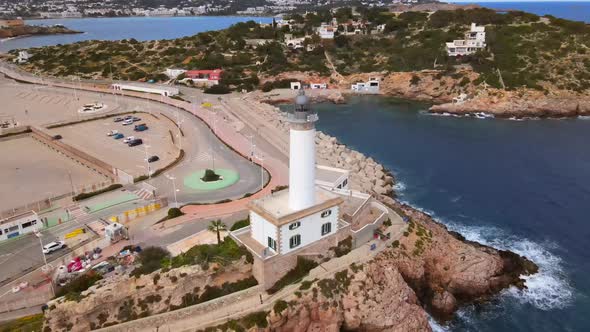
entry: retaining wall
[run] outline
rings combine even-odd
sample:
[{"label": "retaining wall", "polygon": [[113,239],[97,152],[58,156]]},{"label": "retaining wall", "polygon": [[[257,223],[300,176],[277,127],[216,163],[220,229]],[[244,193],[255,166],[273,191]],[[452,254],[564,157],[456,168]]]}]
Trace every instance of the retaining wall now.
[{"label": "retaining wall", "polygon": [[32,133],[32,137],[38,141],[66,155],[102,175],[110,178],[114,180],[115,178],[115,171],[113,166],[90,155],[78,149],[64,143],[62,141],[53,139],[50,135],[44,132],[40,128],[31,127]]}]

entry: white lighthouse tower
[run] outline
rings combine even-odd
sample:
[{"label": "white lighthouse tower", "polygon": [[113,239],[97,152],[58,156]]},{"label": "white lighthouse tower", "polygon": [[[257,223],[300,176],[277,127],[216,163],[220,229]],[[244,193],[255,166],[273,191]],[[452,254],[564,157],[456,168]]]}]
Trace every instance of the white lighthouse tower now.
[{"label": "white lighthouse tower", "polygon": [[305,255],[309,252],[315,254],[322,253],[337,244],[344,223],[340,223],[340,207],[344,200],[341,196],[315,185],[316,162],[315,149],[315,122],[319,120],[317,115],[311,108],[307,97],[301,89],[293,107],[286,115],[286,119],[290,124],[290,136],[289,187],[252,201],[248,205],[250,212],[250,226],[234,232],[232,236],[252,253],[254,258],[253,273],[260,284],[267,288],[271,286],[297,264],[297,255]]},{"label": "white lighthouse tower", "polygon": [[295,107],[293,111],[288,113],[287,120],[290,124],[290,149],[289,172],[289,185],[290,189],[289,202],[289,208],[293,210],[302,210],[310,207],[315,204],[315,173],[316,167],[315,132],[315,123],[318,119],[317,113],[311,110],[308,97],[305,95],[304,90],[299,90],[299,93],[295,100]]}]

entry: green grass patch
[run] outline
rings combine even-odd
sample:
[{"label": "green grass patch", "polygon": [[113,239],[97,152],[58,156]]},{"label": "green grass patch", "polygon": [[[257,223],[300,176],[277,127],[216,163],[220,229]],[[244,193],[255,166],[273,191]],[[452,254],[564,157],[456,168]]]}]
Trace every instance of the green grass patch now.
[{"label": "green grass patch", "polygon": [[23,317],[13,320],[6,322],[0,323],[0,332],[34,332],[41,331],[43,326],[44,314],[36,314],[32,315]]}]

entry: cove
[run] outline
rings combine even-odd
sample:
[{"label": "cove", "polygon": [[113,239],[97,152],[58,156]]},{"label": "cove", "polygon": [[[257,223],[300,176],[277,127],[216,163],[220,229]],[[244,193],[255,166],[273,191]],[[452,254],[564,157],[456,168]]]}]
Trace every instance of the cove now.
[{"label": "cove", "polygon": [[429,105],[386,97],[365,96],[350,98],[347,104],[338,105],[323,103],[314,105],[319,115],[318,129],[336,137],[343,143],[381,162],[394,173],[398,181],[397,190],[400,199],[431,214],[450,228],[461,233],[467,238],[502,249],[510,249],[533,260],[540,265],[540,273],[527,280],[528,290],[522,292],[511,289],[486,304],[463,308],[449,326],[434,326],[438,329],[457,331],[583,331],[590,325],[590,319],[586,313],[590,310],[590,282],[587,277],[590,272],[590,228],[588,217],[590,202],[590,120],[582,119],[517,121],[494,119],[459,118],[430,115],[426,111]]}]

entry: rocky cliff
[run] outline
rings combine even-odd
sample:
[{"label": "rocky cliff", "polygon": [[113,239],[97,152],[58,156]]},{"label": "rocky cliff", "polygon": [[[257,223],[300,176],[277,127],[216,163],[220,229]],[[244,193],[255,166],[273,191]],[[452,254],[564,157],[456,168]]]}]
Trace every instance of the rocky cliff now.
[{"label": "rocky cliff", "polygon": [[402,238],[371,261],[361,266],[352,265],[344,271],[335,274],[334,278],[315,281],[310,285],[303,283],[295,299],[287,303],[276,304],[274,310],[267,316],[270,326],[267,330],[274,331],[339,331],[343,330],[368,331],[430,331],[426,312],[443,321],[451,318],[461,304],[485,300],[507,287],[526,287],[521,276],[537,273],[537,266],[532,262],[511,252],[498,250],[472,242],[466,241],[460,234],[453,233],[427,215],[383,195],[382,201],[409,218],[409,228]]},{"label": "rocky cliff", "polygon": [[354,74],[345,77],[339,85],[341,89],[350,90],[350,85],[356,82],[366,82],[370,77],[381,78],[380,89],[380,94],[415,100],[419,100],[440,103],[449,102],[462,93],[473,93],[475,88],[470,82],[476,80],[480,75],[470,70],[461,70],[454,74],[450,75],[445,75],[440,71],[400,72],[382,73],[376,72],[372,73]]},{"label": "rocky cliff", "polygon": [[526,287],[522,276],[537,273],[538,267],[528,259],[507,251],[503,251],[465,240],[460,234],[448,231],[445,226],[435,221],[428,215],[388,197],[382,197],[383,202],[407,217],[409,224],[408,230],[398,242],[394,242],[393,249],[379,256],[376,263],[385,266],[395,266],[415,292],[426,309],[442,320],[448,319],[461,304],[486,299],[503,289],[512,286],[522,288]]},{"label": "rocky cliff", "polygon": [[396,268],[389,266],[385,267],[375,263],[370,263],[363,266],[353,266],[335,275],[333,279],[325,279],[317,281],[310,285],[303,284],[298,294],[298,298],[288,303],[276,303],[267,318],[269,322],[269,331],[340,331],[344,330],[365,331],[430,331],[427,315],[420,305],[415,293],[406,283]]},{"label": "rocky cliff", "polygon": [[565,91],[560,91],[546,94],[540,91],[529,89],[522,89],[514,91],[509,91],[494,89],[479,91],[476,96],[459,103],[448,103],[431,106],[430,111],[434,113],[447,113],[459,115],[472,115],[478,113],[486,113],[501,118],[514,118],[537,117],[542,118],[551,117],[555,118],[570,117],[585,115],[590,115],[590,95],[576,93]]},{"label": "rocky cliff", "polygon": [[20,26],[0,29],[0,38],[8,38],[21,36],[32,35],[39,35],[62,34],[71,34],[82,33],[80,32],[71,30],[65,27],[59,26],[48,27],[38,26],[33,26],[26,25]]}]

